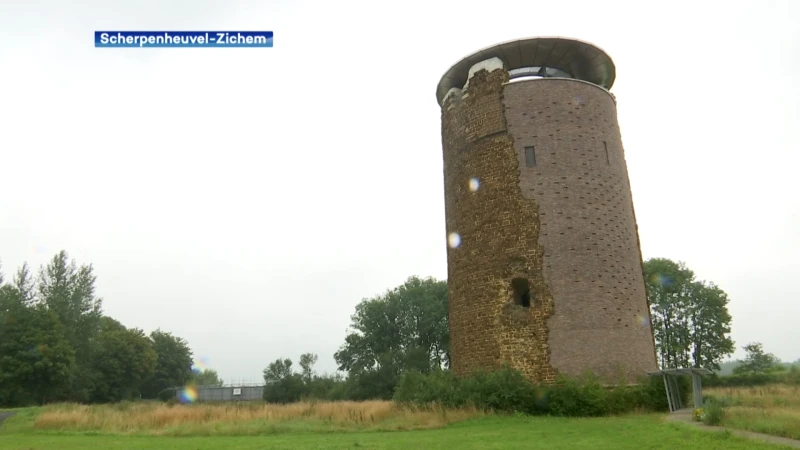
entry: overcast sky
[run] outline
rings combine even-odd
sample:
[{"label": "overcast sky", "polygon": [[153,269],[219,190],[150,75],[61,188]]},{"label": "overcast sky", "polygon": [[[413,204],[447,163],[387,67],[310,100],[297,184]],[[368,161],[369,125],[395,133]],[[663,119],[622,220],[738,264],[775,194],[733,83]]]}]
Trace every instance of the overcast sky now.
[{"label": "overcast sky", "polygon": [[[63,248],[80,263],[93,263],[106,314],[149,332],[159,327],[184,338],[225,379],[260,380],[262,369],[275,358],[317,352],[320,371],[335,371],[333,354],[342,343],[356,303],[403,282],[410,275],[446,277],[446,243],[439,111],[434,92],[441,75],[464,55],[497,42],[529,36],[565,36],[590,41],[608,52],[617,66],[615,93],[644,256],[684,260],[700,278],[716,282],[729,294],[736,348],[755,340],[784,360],[800,359],[800,184],[797,173],[800,156],[800,3],[791,1],[635,2],[305,1],[59,1],[1,0],[0,5],[0,259],[7,277],[25,261],[37,267]],[[259,49],[94,49],[94,30],[273,30],[275,48]]]}]

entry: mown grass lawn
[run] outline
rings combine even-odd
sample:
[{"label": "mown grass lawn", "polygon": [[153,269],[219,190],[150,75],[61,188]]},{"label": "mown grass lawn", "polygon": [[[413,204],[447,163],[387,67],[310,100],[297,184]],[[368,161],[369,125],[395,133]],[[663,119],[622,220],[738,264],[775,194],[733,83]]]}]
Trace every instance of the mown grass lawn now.
[{"label": "mown grass lawn", "polygon": [[13,417],[0,427],[0,448],[10,450],[83,449],[124,450],[133,449],[199,450],[300,449],[482,449],[617,449],[745,450],[776,449],[780,447],[735,437],[727,433],[714,433],[702,431],[685,424],[663,422],[663,415],[636,415],[621,417],[589,419],[574,419],[539,417],[491,416],[448,425],[444,428],[408,431],[357,431],[317,432],[285,430],[266,435],[234,436],[158,436],[135,434],[117,434],[86,431],[44,431],[31,429],[25,424],[30,422],[31,411],[20,411],[19,417]]}]

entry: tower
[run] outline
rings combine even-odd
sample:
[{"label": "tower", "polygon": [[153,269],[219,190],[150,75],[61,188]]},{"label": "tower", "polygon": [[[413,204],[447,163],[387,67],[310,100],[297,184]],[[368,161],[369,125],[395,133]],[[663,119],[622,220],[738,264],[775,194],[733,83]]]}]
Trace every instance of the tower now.
[{"label": "tower", "polygon": [[657,369],[636,221],[616,111],[616,100],[609,91],[615,79],[615,67],[607,54],[593,45],[572,39],[539,37],[501,43],[474,53],[452,66],[439,83],[436,96],[441,106],[448,262],[449,317],[451,341],[451,366],[456,375],[508,364],[535,382],[554,382],[556,374],[579,375],[588,370],[607,379],[634,378]]}]

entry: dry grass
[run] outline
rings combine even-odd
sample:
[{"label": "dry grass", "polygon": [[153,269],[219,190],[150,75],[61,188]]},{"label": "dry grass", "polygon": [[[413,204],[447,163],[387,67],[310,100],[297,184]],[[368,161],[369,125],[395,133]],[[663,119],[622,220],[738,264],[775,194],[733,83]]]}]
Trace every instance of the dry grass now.
[{"label": "dry grass", "polygon": [[800,439],[800,386],[780,385],[769,385],[767,386],[731,388],[716,388],[708,389],[708,394],[724,401],[731,406],[725,408],[725,416],[721,425],[795,439]]},{"label": "dry grass", "polygon": [[49,406],[36,417],[33,423],[33,429],[44,430],[133,434],[174,435],[239,435],[270,434],[292,431],[395,430],[437,428],[451,423],[487,415],[481,411],[473,409],[449,409],[434,407],[424,410],[416,410],[397,406],[391,402],[381,401],[362,402],[333,402],[321,403],[309,402],[284,405],[273,405],[261,403],[171,405],[155,403],[124,403],[113,405],[91,405],[62,404]]}]

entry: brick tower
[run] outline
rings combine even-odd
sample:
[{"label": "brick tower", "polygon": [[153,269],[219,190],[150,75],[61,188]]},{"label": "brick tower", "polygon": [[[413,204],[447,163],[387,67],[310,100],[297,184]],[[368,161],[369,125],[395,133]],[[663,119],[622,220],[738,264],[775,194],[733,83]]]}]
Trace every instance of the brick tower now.
[{"label": "brick tower", "polygon": [[566,38],[532,38],[503,43],[479,51],[458,62],[441,78],[436,95],[442,109],[442,133],[448,252],[448,276],[452,369],[457,374],[509,364],[535,382],[552,382],[557,374],[579,375],[588,370],[611,381],[638,377],[657,368],[635,215],[616,111],[616,100],[609,91],[615,77],[614,63],[602,50],[588,43]]}]

